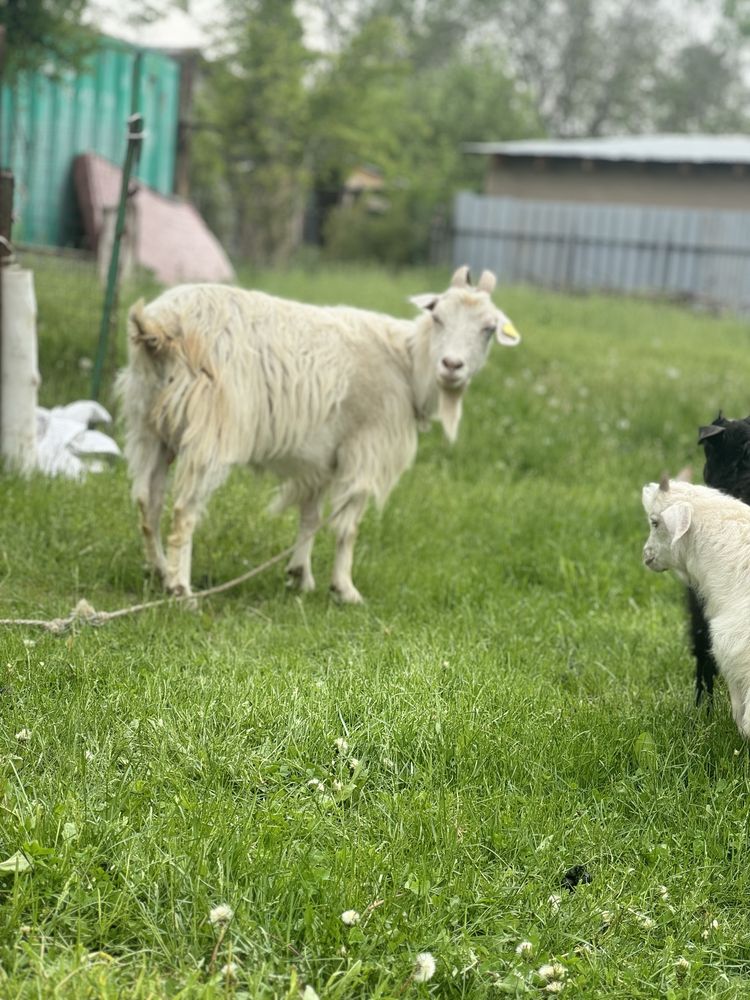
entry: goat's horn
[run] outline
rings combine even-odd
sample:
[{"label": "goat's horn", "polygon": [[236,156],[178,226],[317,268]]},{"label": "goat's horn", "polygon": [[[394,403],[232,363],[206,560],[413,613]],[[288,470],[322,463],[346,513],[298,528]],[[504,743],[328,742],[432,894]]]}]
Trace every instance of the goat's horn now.
[{"label": "goat's horn", "polygon": [[659,490],[665,492],[669,492],[669,475],[667,472],[663,472],[660,478],[659,483]]},{"label": "goat's horn", "polygon": [[451,286],[462,288],[467,287],[471,284],[470,277],[470,270],[468,266],[462,266],[455,271],[451,280]]},{"label": "goat's horn", "polygon": [[693,471],[692,466],[688,465],[682,468],[676,475],[674,478],[676,481],[689,483],[692,482]]},{"label": "goat's horn", "polygon": [[491,294],[496,285],[496,277],[490,270],[484,270],[481,275],[476,287],[480,290]]}]

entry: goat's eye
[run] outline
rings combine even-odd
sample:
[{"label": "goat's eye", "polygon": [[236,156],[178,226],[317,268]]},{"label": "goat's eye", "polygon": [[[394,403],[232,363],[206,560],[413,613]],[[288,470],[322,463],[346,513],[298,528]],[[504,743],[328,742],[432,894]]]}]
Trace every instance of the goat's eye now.
[{"label": "goat's eye", "polygon": [[648,520],[650,520],[650,524],[652,528],[658,528],[659,524],[659,521],[657,517],[652,517]]},{"label": "goat's eye", "polygon": [[494,325],[489,325],[483,328],[482,333],[488,339],[494,335],[497,329],[497,324],[492,324]]}]

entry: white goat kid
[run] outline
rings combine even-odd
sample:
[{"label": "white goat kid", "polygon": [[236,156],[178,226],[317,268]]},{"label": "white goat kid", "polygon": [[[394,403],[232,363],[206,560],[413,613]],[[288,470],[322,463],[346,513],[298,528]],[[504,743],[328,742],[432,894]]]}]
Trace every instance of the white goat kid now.
[{"label": "white goat kid", "polygon": [[713,489],[676,480],[664,480],[660,484],[652,483],[643,487],[642,501],[649,520],[650,532],[643,551],[643,561],[648,568],[656,572],[672,570],[681,581],[695,590],[703,604],[710,631],[712,653],[729,690],[733,716],[741,734],[750,739],[750,507],[741,501]]},{"label": "white goat kid", "polygon": [[[190,594],[191,538],[203,508],[232,465],[245,464],[273,471],[285,480],[276,509],[295,504],[300,508],[299,534],[286,571],[304,592],[314,589],[311,553],[326,494],[330,493],[336,546],[331,587],[343,602],[362,601],[350,575],[357,529],[370,496],[381,506],[417,452],[417,432],[438,416],[449,439],[456,439],[464,391],[486,360],[491,339],[512,347],[521,340],[507,317],[490,301],[496,278],[486,270],[475,288],[469,284],[468,268],[460,268],[447,292],[412,298],[423,314],[410,321],[353,308],[312,306],[222,285],[186,285],[169,290],[148,305],[138,301],[129,313],[129,363],[117,379],[126,425],[126,452],[148,560],[173,594]],[[159,536],[168,465],[176,458],[173,519],[165,553]]]}]

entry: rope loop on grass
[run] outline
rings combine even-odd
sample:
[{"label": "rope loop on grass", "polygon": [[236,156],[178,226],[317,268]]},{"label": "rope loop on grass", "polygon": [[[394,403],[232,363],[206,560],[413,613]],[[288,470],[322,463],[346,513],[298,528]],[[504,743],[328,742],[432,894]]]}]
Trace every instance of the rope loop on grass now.
[{"label": "rope loop on grass", "polygon": [[[129,606],[111,611],[98,611],[85,599],[81,599],[66,617],[50,619],[0,619],[0,626],[40,628],[56,636],[63,635],[76,626],[83,625],[98,627],[118,618],[161,606],[196,601],[233,588],[260,574],[292,554],[297,546],[296,542],[259,565],[239,576],[223,583],[194,593],[168,597]],[[338,515],[347,504],[343,503],[322,522],[319,527],[324,527]],[[303,541],[308,539],[317,532],[311,532]]]}]

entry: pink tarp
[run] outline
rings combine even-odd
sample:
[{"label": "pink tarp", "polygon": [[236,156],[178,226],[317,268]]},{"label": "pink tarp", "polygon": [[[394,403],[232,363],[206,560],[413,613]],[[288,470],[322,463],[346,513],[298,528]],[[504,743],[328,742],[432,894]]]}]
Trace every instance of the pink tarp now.
[{"label": "pink tarp", "polygon": [[[159,281],[169,284],[191,281],[232,281],[235,276],[230,261],[221,245],[192,205],[182,200],[161,195],[138,181],[136,193],[131,197],[135,204],[136,226],[135,259],[138,264],[151,270]],[[77,156],[74,165],[74,179],[88,243],[91,249],[96,249],[101,231],[105,209],[117,207],[121,183],[121,169],[95,154],[88,153]]]}]

